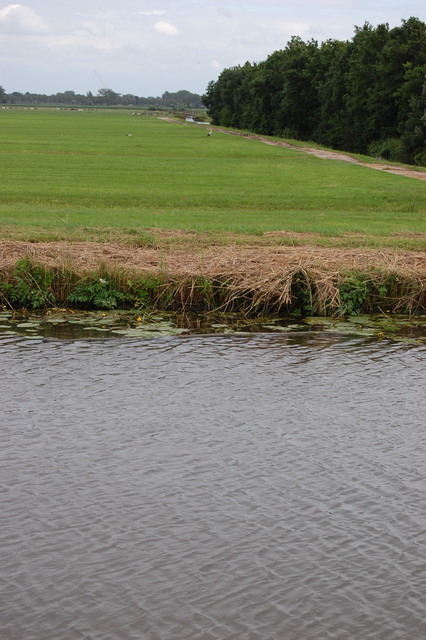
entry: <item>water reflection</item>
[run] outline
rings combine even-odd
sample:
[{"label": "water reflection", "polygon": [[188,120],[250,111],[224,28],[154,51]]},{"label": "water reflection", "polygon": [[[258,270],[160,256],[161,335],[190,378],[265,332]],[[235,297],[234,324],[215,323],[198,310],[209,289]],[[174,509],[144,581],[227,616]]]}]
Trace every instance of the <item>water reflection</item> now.
[{"label": "water reflection", "polygon": [[425,437],[424,346],[306,332],[302,334],[234,336],[184,336],[151,340],[39,341],[23,339],[2,342],[0,357],[3,402],[0,471],[2,491],[2,569],[1,576],[2,636],[10,640],[139,639],[317,640],[321,638],[354,638],[419,639],[424,637],[422,550]]}]

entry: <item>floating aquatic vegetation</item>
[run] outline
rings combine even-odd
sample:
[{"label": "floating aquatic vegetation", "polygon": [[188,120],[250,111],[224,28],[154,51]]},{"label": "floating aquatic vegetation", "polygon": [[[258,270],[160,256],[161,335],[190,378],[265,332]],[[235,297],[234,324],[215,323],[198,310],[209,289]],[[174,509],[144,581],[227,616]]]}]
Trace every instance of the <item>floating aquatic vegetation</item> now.
[{"label": "floating aquatic vegetation", "polygon": [[289,332],[293,330],[288,326],[284,326],[272,324],[266,324],[261,326],[263,327],[263,328],[271,331],[280,332]]},{"label": "floating aquatic vegetation", "polygon": [[21,322],[16,325],[16,327],[21,328],[33,328],[38,327],[40,326],[40,322]]},{"label": "floating aquatic vegetation", "polygon": [[137,315],[130,311],[114,311],[106,313],[65,311],[61,309],[56,314],[53,310],[48,313],[4,314],[0,319],[0,337],[11,336],[45,339],[80,339],[131,338],[154,339],[160,337],[190,334],[228,334],[249,335],[255,332],[287,334],[298,332],[318,333],[325,332],[335,332],[343,335],[373,337],[382,340],[395,340],[422,343],[426,333],[426,316],[401,316],[393,317],[389,314],[372,316],[367,315],[351,317],[347,319],[326,317],[321,316],[304,318],[297,322],[291,317],[268,316],[258,319],[249,319],[234,313],[215,314],[211,316],[204,314],[179,314],[173,313]]}]

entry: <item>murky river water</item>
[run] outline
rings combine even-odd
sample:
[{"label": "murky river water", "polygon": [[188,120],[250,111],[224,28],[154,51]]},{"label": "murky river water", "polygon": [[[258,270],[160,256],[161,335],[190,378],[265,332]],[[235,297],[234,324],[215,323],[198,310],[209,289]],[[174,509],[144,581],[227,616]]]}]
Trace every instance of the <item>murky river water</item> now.
[{"label": "murky river water", "polygon": [[1,405],[1,512],[0,637],[6,640],[395,640],[423,640],[426,636],[425,603],[425,464],[426,444],[425,347],[368,338],[301,333],[295,335],[185,336],[142,340],[120,339],[40,342],[9,336],[0,341]]}]

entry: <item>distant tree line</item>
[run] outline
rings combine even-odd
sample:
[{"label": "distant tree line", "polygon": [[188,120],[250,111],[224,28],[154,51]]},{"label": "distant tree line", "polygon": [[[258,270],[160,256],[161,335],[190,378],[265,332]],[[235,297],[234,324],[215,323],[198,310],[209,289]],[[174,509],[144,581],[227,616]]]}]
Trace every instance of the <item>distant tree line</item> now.
[{"label": "distant tree line", "polygon": [[363,27],[356,27],[352,41],[327,40],[320,45],[314,40],[305,42],[299,37],[292,37],[285,49],[273,52],[265,61],[255,64],[247,62],[243,65],[225,69],[215,82],[210,82],[202,99],[214,124],[248,130],[258,133],[314,141],[334,148],[384,157],[405,162],[426,165],[426,25],[412,16],[399,27],[389,29],[388,24],[380,24],[375,28],[366,22]]},{"label": "distant tree line", "polygon": [[172,93],[167,91],[160,97],[141,97],[131,94],[120,94],[108,88],[101,88],[95,96],[90,91],[86,94],[77,94],[73,91],[66,91],[50,95],[32,93],[28,92],[24,93],[16,92],[7,94],[4,88],[0,86],[0,103],[7,104],[33,105],[100,106],[132,106],[144,108],[156,108],[197,109],[202,108],[201,96],[197,94],[184,90]]}]

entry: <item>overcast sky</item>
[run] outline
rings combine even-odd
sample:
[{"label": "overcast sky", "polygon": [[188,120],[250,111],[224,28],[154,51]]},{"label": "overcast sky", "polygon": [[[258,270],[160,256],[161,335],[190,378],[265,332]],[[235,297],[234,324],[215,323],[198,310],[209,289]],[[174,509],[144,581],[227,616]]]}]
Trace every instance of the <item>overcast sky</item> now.
[{"label": "overcast sky", "polygon": [[166,91],[174,92],[183,89],[203,94],[210,80],[216,80],[222,69],[240,64],[265,60],[269,54],[285,47],[292,35],[297,35],[306,41],[312,38],[320,42],[329,38],[352,40],[355,25],[362,26],[366,20],[374,26],[387,22],[392,28],[413,15],[426,23],[426,0],[147,0],[23,0],[22,4],[0,1],[0,85],[9,93],[14,91],[50,94],[70,90],[84,94],[89,91],[96,94],[100,88],[110,88],[121,94],[131,93],[140,96],[160,96]]}]

